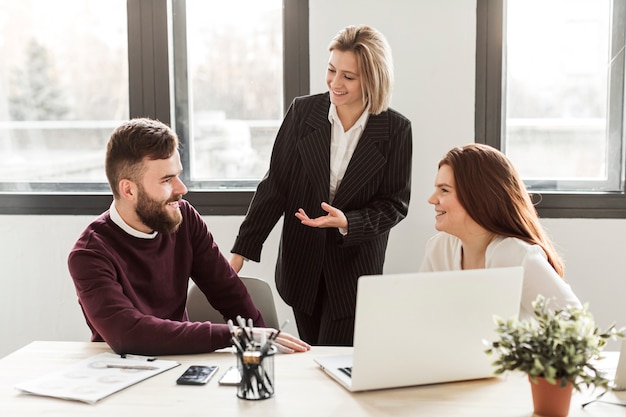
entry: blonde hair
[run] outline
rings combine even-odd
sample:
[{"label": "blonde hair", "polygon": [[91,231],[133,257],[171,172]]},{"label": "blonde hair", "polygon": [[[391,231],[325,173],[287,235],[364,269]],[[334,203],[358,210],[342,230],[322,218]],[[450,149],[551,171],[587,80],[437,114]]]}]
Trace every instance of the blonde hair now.
[{"label": "blonde hair", "polygon": [[393,84],[393,65],[391,49],[385,37],[378,31],[371,27],[363,25],[345,27],[334,37],[329,46],[329,50],[350,51],[356,55],[358,67],[361,73],[361,86],[364,103],[369,106],[370,113],[376,115],[388,109],[390,103]]}]

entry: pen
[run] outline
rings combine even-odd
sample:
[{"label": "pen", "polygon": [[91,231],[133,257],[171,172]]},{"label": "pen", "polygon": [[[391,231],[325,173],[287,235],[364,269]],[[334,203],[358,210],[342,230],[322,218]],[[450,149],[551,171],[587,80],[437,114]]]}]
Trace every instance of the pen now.
[{"label": "pen", "polygon": [[241,329],[242,335],[248,340],[249,344],[245,343],[247,345],[251,344],[250,345],[254,343],[254,341],[252,338],[251,334],[248,334],[246,327],[246,323],[244,319],[240,316],[237,316],[236,319]]},{"label": "pen", "polygon": [[250,330],[250,340],[252,341],[254,340],[253,329],[253,321],[250,317],[248,320],[248,326]]},{"label": "pen", "polygon": [[122,353],[124,354],[120,354],[120,356],[122,359],[126,359],[128,358],[132,359],[145,360],[149,362],[152,362],[158,359],[155,357],[148,357],[137,355]]},{"label": "pen", "polygon": [[284,327],[289,323],[289,321],[288,319],[283,322],[283,323],[276,333],[272,334],[270,337],[271,340],[275,340],[279,335]]},{"label": "pen", "polygon": [[155,366],[143,365],[134,365],[112,364],[108,364],[107,363],[106,368],[115,368],[127,370],[154,370],[159,369],[159,368]]}]

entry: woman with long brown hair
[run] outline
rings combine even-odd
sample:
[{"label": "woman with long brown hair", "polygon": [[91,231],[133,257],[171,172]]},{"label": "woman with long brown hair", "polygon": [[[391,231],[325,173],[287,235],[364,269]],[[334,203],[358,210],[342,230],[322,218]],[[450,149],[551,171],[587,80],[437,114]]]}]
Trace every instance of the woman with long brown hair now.
[{"label": "woman with long brown hair", "polygon": [[520,317],[532,315],[532,302],[539,293],[554,300],[557,305],[581,304],[564,278],[564,267],[561,259],[540,223],[536,210],[515,167],[503,153],[487,145],[473,143],[451,149],[440,162],[435,183],[435,191],[427,201],[434,205],[436,213],[436,229],[440,232],[428,241],[421,271],[432,271],[520,266],[524,266],[524,279]]}]

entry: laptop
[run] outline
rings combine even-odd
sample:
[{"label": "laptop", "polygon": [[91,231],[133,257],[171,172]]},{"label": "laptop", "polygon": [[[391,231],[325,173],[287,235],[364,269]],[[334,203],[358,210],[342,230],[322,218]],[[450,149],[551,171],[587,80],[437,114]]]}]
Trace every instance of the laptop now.
[{"label": "laptop", "polygon": [[622,340],[621,345],[618,362],[612,381],[612,386],[614,390],[618,391],[622,391],[626,390],[626,340]]},{"label": "laptop", "polygon": [[609,380],[609,385],[613,391],[626,391],[626,339],[621,341],[621,345],[619,353],[615,355],[610,354],[606,355],[605,359],[596,361],[595,365],[601,375]]},{"label": "laptop", "polygon": [[419,273],[360,276],[358,283],[353,353],[349,355],[316,357],[315,362],[334,379],[347,389],[352,392],[494,377],[493,357],[486,355],[484,340],[491,341],[496,339],[494,315],[504,318],[518,317],[523,277],[523,267],[498,268]]}]

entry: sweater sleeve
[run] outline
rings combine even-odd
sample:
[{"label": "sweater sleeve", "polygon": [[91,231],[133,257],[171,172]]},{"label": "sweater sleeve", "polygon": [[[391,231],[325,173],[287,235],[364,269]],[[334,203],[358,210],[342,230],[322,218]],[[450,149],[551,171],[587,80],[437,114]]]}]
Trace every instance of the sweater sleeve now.
[{"label": "sweater sleeve", "polygon": [[193,259],[190,277],[204,294],[211,305],[220,312],[226,320],[231,319],[235,321],[237,316],[247,319],[252,319],[256,327],[265,327],[264,320],[260,312],[254,304],[248,290],[221,251],[198,213],[194,209],[190,217],[195,217],[196,230],[192,233],[193,249]]},{"label": "sweater sleeve", "polygon": [[230,333],[227,326],[209,323],[194,323],[162,318],[148,312],[144,312],[146,307],[137,305],[125,292],[125,288],[117,279],[115,271],[110,262],[92,251],[86,250],[77,250],[72,252],[69,259],[69,269],[75,284],[79,302],[89,326],[93,332],[92,341],[104,341],[116,352],[149,355],[185,354],[207,352],[229,346]]},{"label": "sweater sleeve", "polygon": [[[254,319],[257,326],[263,323],[243,284],[234,273],[214,243],[203,222],[194,224],[194,211],[184,206],[185,225],[175,235],[163,236],[161,241],[134,240],[105,220],[88,228],[75,245],[68,258],[68,267],[76,288],[79,301],[94,341],[105,341],[117,353],[130,353],[146,355],[161,355],[203,353],[230,346],[230,332],[227,325],[207,322],[190,322],[186,320],[185,308],[188,282],[195,261],[206,266],[197,273],[215,274],[198,279],[204,292],[209,292],[214,300],[223,298],[222,304],[231,304],[241,315],[245,314]],[[202,230],[206,231],[203,239],[198,237]],[[200,239],[204,246],[193,240]]]}]

